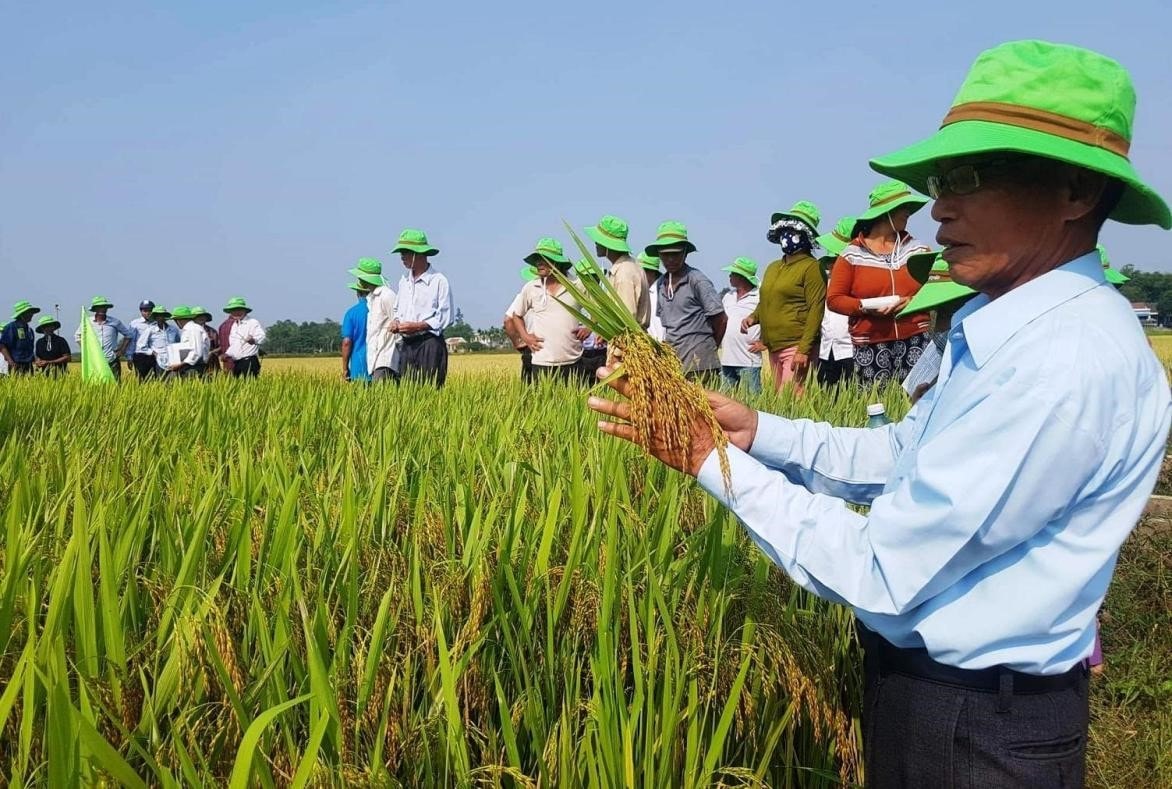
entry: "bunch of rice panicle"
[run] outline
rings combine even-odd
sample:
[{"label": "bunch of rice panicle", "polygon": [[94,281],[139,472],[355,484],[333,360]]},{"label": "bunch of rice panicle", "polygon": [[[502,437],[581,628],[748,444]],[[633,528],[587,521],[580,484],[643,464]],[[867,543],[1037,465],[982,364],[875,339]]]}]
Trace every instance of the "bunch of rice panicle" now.
[{"label": "bunch of rice panicle", "polygon": [[[578,304],[577,308],[558,299],[581,323],[608,343],[608,365],[614,370],[607,382],[620,376],[627,379],[631,423],[640,446],[650,452],[652,435],[659,436],[672,456],[686,462],[692,448],[692,425],[699,420],[707,425],[718,456],[726,493],[731,491],[727,436],[717,421],[703,387],[686,378],[679,358],[672,347],[651,337],[627,309],[606,277],[584,277],[577,281],[572,281],[554,267],[553,275]],[[595,263],[594,257],[570,225],[565,225],[585,258]]]}]

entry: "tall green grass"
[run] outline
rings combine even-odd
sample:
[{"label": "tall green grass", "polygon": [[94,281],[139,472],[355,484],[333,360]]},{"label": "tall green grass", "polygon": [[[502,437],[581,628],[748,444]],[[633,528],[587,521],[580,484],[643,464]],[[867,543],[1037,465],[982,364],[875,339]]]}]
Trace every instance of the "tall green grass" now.
[{"label": "tall green grass", "polygon": [[[8,380],[0,390],[0,768],[14,786],[141,785],[456,785],[819,786],[860,780],[857,661],[850,614],[796,589],[751,545],[734,519],[681,476],[596,433],[578,390],[461,378],[441,391],[347,386],[306,377],[276,376],[254,382],[86,387],[79,381]],[[801,400],[766,396],[770,410],[862,425],[867,396],[834,397],[815,389]],[[903,413],[902,394],[891,392],[888,413]]]}]

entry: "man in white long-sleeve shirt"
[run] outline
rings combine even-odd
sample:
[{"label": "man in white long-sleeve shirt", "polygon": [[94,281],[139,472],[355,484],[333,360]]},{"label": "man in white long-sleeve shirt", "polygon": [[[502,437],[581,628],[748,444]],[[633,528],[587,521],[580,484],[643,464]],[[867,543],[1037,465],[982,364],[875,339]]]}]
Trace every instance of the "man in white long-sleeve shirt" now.
[{"label": "man in white long-sleeve shirt", "polygon": [[350,269],[348,273],[372,288],[366,296],[368,311],[366,331],[367,335],[367,366],[372,382],[393,382],[398,380],[400,335],[392,330],[397,299],[395,292],[386,284],[381,272],[383,267],[379,260],[372,258],[361,258],[356,268]]},{"label": "man in white long-sleeve shirt", "polygon": [[168,357],[168,368],[172,376],[183,378],[194,377],[202,377],[206,371],[207,358],[210,351],[210,345],[205,329],[194,321],[191,308],[184,306],[175,307],[172,315],[180,333],[180,345],[183,349],[176,360]]},{"label": "man in white long-sleeve shirt", "polygon": [[224,354],[233,360],[232,369],[233,377],[259,377],[261,368],[259,353],[259,348],[266,338],[266,332],[261,323],[250,315],[252,311],[243,297],[232,297],[224,308],[224,312],[230,316],[233,322],[229,332],[229,344]]},{"label": "man in white long-sleeve shirt", "polygon": [[429,244],[426,234],[419,230],[407,229],[400,234],[399,241],[393,252],[399,254],[407,272],[401,277],[392,330],[402,337],[402,376],[442,387],[446,379],[448,359],[448,352],[443,333],[453,322],[453,303],[449,284],[445,276],[432,268],[429,259],[440,251]]}]

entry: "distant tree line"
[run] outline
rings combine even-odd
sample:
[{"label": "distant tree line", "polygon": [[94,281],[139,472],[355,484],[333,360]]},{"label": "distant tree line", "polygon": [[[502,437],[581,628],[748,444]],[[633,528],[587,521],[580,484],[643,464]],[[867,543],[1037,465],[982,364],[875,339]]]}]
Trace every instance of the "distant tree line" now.
[{"label": "distant tree line", "polygon": [[[310,355],[339,353],[341,343],[340,324],[331,318],[318,322],[297,322],[289,320],[278,321],[266,327],[267,335],[264,353],[272,355]],[[458,337],[465,340],[467,351],[505,350],[512,348],[502,328],[496,327],[481,330],[475,329],[465,321],[461,312],[457,310],[454,323],[444,333],[446,338]]]},{"label": "distant tree line", "polygon": [[1129,277],[1130,281],[1120,286],[1119,290],[1129,301],[1149,304],[1158,311],[1160,325],[1165,326],[1172,325],[1172,274],[1166,273],[1140,271],[1129,265],[1123,267],[1122,273]]}]

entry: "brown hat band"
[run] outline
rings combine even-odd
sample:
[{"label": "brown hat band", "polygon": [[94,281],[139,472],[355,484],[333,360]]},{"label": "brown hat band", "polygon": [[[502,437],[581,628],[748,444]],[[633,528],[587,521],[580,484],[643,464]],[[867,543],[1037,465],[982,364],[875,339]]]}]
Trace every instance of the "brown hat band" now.
[{"label": "brown hat band", "polygon": [[983,121],[1009,125],[1053,135],[1067,140],[1097,147],[1127,158],[1129,153],[1130,141],[1109,130],[1091,123],[1037,108],[1000,102],[982,101],[963,103],[953,107],[942,122],[941,127],[963,121]]}]

